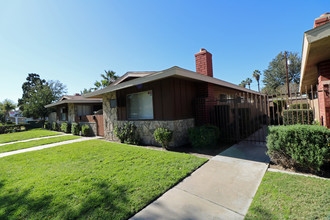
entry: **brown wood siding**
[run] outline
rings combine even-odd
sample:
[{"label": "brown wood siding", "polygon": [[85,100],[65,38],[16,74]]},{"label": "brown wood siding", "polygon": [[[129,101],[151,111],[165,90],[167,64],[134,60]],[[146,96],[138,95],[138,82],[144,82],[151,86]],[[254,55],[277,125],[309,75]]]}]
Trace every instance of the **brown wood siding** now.
[{"label": "brown wood siding", "polygon": [[118,105],[117,112],[119,120],[127,120],[126,105],[126,97],[128,94],[151,90],[153,95],[153,106],[154,120],[173,120],[184,119],[193,117],[193,104],[192,102],[196,95],[196,87],[194,82],[188,81],[182,79],[174,78],[165,78],[167,79],[160,80],[153,82],[144,84],[138,87],[132,87],[125,89],[117,91],[117,99]]}]

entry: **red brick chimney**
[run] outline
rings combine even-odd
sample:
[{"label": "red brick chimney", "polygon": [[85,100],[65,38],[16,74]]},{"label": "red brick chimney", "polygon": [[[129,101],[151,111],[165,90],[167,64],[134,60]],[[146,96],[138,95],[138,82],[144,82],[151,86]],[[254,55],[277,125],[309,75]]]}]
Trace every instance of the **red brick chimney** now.
[{"label": "red brick chimney", "polygon": [[315,19],[314,26],[313,28],[315,28],[322,25],[327,23],[330,22],[330,13],[325,13],[323,14],[318,18]]},{"label": "red brick chimney", "polygon": [[196,66],[196,72],[207,76],[213,77],[212,57],[212,54],[207,51],[208,50],[202,48],[199,52],[195,54]]}]

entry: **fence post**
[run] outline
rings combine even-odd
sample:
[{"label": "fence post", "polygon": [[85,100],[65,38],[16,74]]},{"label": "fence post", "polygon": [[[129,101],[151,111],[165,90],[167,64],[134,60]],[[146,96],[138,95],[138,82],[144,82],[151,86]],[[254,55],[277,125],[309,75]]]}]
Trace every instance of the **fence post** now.
[{"label": "fence post", "polygon": [[235,132],[236,140],[239,141],[240,141],[239,126],[239,122],[238,107],[238,101],[239,95],[238,97],[237,93],[235,93],[234,105],[234,109],[235,115],[234,114],[235,122]]}]

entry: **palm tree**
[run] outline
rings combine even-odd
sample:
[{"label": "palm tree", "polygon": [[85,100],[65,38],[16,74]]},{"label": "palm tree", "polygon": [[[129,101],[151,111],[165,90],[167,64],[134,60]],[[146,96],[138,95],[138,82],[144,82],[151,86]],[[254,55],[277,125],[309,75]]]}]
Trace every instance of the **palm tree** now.
[{"label": "palm tree", "polygon": [[8,120],[9,116],[9,111],[11,111],[11,110],[16,108],[16,106],[13,101],[9,100],[10,99],[5,99],[3,103],[2,104],[2,108],[5,114],[5,120]]},{"label": "palm tree", "polygon": [[104,70],[105,74],[101,74],[102,79],[101,79],[100,83],[99,81],[94,82],[95,90],[102,88],[104,88],[108,86],[116,80],[117,80],[119,76],[117,76],[115,72],[111,70]]},{"label": "palm tree", "polygon": [[248,78],[245,80],[246,83],[249,87],[250,90],[250,84],[252,83],[252,79]]},{"label": "palm tree", "polygon": [[260,93],[259,80],[260,80],[261,72],[259,70],[255,70],[253,73],[253,77],[256,79],[258,86],[258,90]]},{"label": "palm tree", "polygon": [[247,82],[244,80],[238,85],[244,88],[246,88]]}]

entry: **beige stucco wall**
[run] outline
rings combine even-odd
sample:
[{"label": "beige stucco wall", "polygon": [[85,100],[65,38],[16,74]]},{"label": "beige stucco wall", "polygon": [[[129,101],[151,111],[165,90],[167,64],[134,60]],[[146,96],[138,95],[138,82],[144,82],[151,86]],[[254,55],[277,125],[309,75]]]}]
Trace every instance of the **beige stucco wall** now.
[{"label": "beige stucco wall", "polygon": [[[173,136],[172,140],[168,146],[179,146],[188,143],[188,129],[194,126],[195,123],[193,118],[189,119],[176,120],[166,121],[159,121],[151,120],[141,121],[143,120],[136,121],[132,121],[137,127],[137,131],[141,139],[142,144],[149,145],[159,145],[154,139],[153,134],[154,130],[161,127],[169,129],[173,131]],[[117,121],[117,108],[110,108],[110,99],[116,99],[116,95],[114,91],[113,93],[104,94],[103,99],[104,137],[109,140],[119,141],[114,133],[114,129],[116,125],[121,126],[128,121]]]}]

